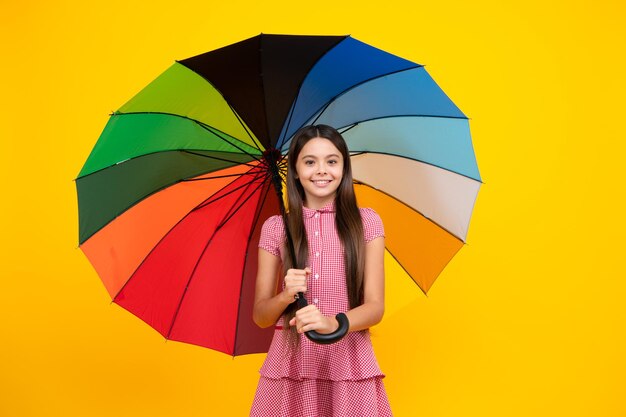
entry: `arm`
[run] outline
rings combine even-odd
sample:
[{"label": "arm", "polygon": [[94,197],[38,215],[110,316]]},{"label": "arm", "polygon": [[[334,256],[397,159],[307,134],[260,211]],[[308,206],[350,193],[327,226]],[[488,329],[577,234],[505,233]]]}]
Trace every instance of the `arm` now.
[{"label": "arm", "polygon": [[255,292],[255,298],[253,310],[253,320],[260,327],[265,328],[274,325],[289,304],[295,301],[294,295],[300,292],[306,292],[306,274],[310,271],[290,269],[285,278],[285,289],[281,291],[279,288],[280,282],[278,278],[280,269],[280,259],[276,256],[259,247],[258,262],[258,267]]},{"label": "arm", "polygon": [[364,294],[364,300],[363,304],[345,313],[350,321],[350,327],[349,331],[356,331],[366,329],[378,323],[382,320],[384,312],[384,254],[385,246],[384,237],[381,236],[366,243],[365,248]]},{"label": "arm", "polygon": [[[364,300],[363,304],[345,313],[350,323],[349,331],[356,331],[366,329],[380,322],[384,313],[384,252],[385,246],[384,237],[380,236],[366,243],[365,250],[364,293]],[[339,327],[335,317],[323,316],[314,304],[297,311],[296,316],[289,324],[297,326],[299,332],[314,330],[325,334],[333,332]]]}]

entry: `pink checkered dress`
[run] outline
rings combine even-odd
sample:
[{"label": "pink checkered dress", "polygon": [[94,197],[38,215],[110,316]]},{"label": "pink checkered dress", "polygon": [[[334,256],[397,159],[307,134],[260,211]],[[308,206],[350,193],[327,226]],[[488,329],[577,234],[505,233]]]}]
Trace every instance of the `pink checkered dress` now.
[{"label": "pink checkered dress", "polygon": [[[265,361],[260,371],[261,376],[250,415],[271,417],[392,416],[382,380],[383,376],[375,357],[368,330],[350,332],[339,342],[328,345],[315,344],[301,334],[297,347],[290,344],[282,330],[283,322],[282,316],[277,323],[273,339]],[[333,202],[318,210],[303,208],[304,219],[309,248],[309,265],[311,272],[307,284],[307,299],[309,303],[315,303],[323,314],[330,316],[350,310],[345,279],[344,252],[335,227],[335,210]],[[258,246],[283,259],[285,247],[284,225],[281,216],[274,216],[265,221]],[[364,227],[365,242],[384,235],[383,223],[375,210],[362,208],[360,211]]]}]

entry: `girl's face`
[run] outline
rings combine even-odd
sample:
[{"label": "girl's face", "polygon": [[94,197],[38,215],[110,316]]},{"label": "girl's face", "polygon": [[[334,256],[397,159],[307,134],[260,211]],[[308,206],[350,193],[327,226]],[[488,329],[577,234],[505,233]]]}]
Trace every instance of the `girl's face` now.
[{"label": "girl's face", "polygon": [[343,169],[344,163],[343,158],[339,150],[328,139],[317,137],[309,140],[303,147],[297,158],[296,165],[296,170],[297,176],[305,192],[305,203],[306,207],[314,209],[319,209],[334,199],[343,175]]}]

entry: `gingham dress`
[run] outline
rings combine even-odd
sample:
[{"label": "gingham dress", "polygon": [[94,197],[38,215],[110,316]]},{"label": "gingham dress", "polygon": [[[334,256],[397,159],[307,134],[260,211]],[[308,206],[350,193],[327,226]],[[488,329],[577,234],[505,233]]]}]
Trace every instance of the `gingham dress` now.
[{"label": "gingham dress", "polygon": [[[368,330],[350,332],[339,342],[328,345],[315,344],[300,334],[298,345],[290,344],[283,331],[283,317],[277,323],[273,339],[265,361],[260,371],[261,376],[252,407],[250,416],[277,417],[392,416],[382,380],[384,376],[375,358]],[[318,210],[302,208],[309,249],[309,266],[311,273],[307,280],[307,299],[309,303],[315,303],[323,314],[329,316],[348,311],[349,307],[345,278],[344,253],[340,240],[335,228],[335,214],[334,201]],[[272,216],[263,224],[259,247],[279,257],[284,258],[285,242],[284,226],[281,216]],[[383,223],[375,210],[362,208],[360,212],[364,227],[364,237],[367,242],[384,235]]]}]

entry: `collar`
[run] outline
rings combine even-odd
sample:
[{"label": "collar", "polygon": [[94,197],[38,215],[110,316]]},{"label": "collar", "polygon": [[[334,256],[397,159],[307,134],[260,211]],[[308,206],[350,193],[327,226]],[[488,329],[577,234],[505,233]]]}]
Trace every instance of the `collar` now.
[{"label": "collar", "polygon": [[308,208],[303,205],[302,207],[303,211],[303,217],[305,218],[309,218],[313,217],[316,213],[331,213],[335,212],[335,202],[333,199],[332,201],[328,203],[319,209],[314,209]]}]

